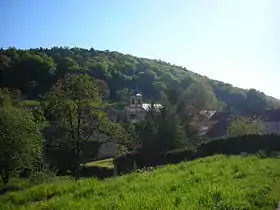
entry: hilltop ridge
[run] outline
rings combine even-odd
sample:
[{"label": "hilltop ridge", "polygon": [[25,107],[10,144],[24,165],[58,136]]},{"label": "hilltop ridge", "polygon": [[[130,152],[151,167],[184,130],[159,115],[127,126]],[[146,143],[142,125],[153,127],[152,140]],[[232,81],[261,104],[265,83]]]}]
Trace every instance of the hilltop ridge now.
[{"label": "hilltop ridge", "polygon": [[130,55],[117,52],[103,51],[92,49],[54,47],[50,49],[40,48],[36,49],[22,50],[14,48],[4,49],[0,49],[0,69],[2,80],[2,87],[16,88],[21,90],[28,98],[35,98],[41,95],[53,85],[57,79],[61,78],[64,74],[74,72],[85,72],[91,75],[98,80],[101,85],[101,91],[107,91],[107,99],[118,102],[126,102],[131,91],[136,89],[141,91],[146,100],[160,101],[168,89],[172,88],[188,93],[190,97],[200,104],[201,108],[206,108],[220,110],[224,109],[228,110],[233,109],[238,112],[243,113],[253,110],[260,110],[279,107],[279,100],[265,94],[254,89],[247,90],[235,87],[230,84],[214,80],[190,71],[186,68],[178,66],[159,60],[145,58],[141,58]]}]

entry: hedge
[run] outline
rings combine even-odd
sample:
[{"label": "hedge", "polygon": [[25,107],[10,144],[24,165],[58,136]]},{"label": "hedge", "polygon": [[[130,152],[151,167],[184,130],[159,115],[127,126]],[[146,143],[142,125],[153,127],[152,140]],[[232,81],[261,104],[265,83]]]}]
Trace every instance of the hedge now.
[{"label": "hedge", "polygon": [[276,151],[280,151],[280,135],[272,134],[266,135],[252,135],[232,137],[225,137],[213,139],[198,146],[196,150],[184,149],[178,150],[174,150],[166,153],[156,154],[148,154],[144,152],[135,153],[127,153],[115,159],[115,165],[118,174],[122,174],[127,173],[135,169],[135,167],[139,169],[147,167],[178,163],[183,161],[195,159],[195,158],[211,156],[217,154],[234,155],[243,153],[254,154],[262,151],[269,155]]},{"label": "hedge", "polygon": [[239,154],[243,153],[254,154],[261,150],[267,153],[268,155],[275,151],[280,151],[280,136],[275,134],[269,134],[267,135],[251,135],[241,136],[226,138],[227,137],[210,140],[210,141],[200,145],[198,149],[198,156],[203,157],[210,156],[216,154],[225,154],[230,155]]},{"label": "hedge", "polygon": [[178,162],[194,159],[196,154],[194,151],[187,149],[183,149],[179,150],[174,150],[166,153],[152,154],[142,153],[144,152],[138,153],[127,153],[115,159],[115,167],[117,167],[117,172],[118,174],[122,174],[130,172],[136,168],[139,169],[148,167],[152,167],[162,165],[180,163]]},{"label": "hedge", "polygon": [[102,167],[94,166],[81,166],[80,171],[79,177],[96,177],[102,179],[106,178],[111,177],[114,175],[114,169],[110,169]]}]

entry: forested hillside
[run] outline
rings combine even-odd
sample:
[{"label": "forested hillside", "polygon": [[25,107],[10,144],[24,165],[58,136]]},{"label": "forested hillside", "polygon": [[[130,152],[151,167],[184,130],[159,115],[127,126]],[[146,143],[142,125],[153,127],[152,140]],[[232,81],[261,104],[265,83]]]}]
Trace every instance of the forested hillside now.
[{"label": "forested hillside", "polygon": [[184,95],[187,103],[192,103],[200,109],[207,108],[234,110],[238,112],[242,113],[252,110],[258,110],[278,106],[277,100],[253,89],[247,90],[234,87],[232,85],[212,80],[206,77],[201,76],[182,67],[176,66],[159,60],[155,60],[126,55],[116,52],[81,49],[82,48],[63,48],[56,47],[49,49],[39,49],[21,50],[13,48],[5,49],[0,50],[1,87],[6,87],[20,89],[27,99],[36,99],[42,95],[60,78],[67,73],[71,72],[75,73],[86,72],[99,81],[101,90],[107,98],[109,100],[117,102],[126,102],[131,91],[136,90],[142,92],[145,100],[150,100],[159,101],[164,98],[168,91],[178,91]]}]

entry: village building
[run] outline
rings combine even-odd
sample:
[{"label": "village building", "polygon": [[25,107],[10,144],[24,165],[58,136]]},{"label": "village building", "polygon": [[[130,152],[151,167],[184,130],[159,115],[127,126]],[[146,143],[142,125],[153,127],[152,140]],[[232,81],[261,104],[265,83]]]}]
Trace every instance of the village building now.
[{"label": "village building", "polygon": [[280,133],[280,109],[268,109],[270,110],[265,110],[262,114],[261,112],[260,118],[263,124],[263,133],[268,134],[276,133]]},{"label": "village building", "polygon": [[[128,105],[124,107],[125,115],[128,121],[132,122],[133,123],[139,122],[139,121],[144,119],[147,111],[151,108],[151,104],[147,103],[143,103],[143,98],[141,94],[139,93],[130,96],[130,100]],[[157,109],[161,108],[163,106],[160,104],[154,104],[154,108]]]}]

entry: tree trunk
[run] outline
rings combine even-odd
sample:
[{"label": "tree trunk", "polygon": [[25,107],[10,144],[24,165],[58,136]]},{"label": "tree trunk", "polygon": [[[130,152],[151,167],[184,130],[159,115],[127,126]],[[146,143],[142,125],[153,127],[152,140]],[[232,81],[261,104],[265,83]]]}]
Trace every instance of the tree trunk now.
[{"label": "tree trunk", "polygon": [[75,146],[76,151],[75,168],[75,180],[78,180],[79,179],[80,167],[80,158],[81,142],[81,137],[80,139],[81,133],[80,129],[81,123],[81,110],[79,106],[78,107],[78,117],[77,121],[78,119],[77,132],[77,139]]},{"label": "tree trunk", "polygon": [[79,178],[79,164],[77,163],[75,163],[75,170],[74,168],[75,172],[74,170],[74,176],[76,182]]},{"label": "tree trunk", "polygon": [[76,181],[79,179],[80,175],[80,150],[77,150],[76,153],[75,163],[73,164],[75,164],[74,167],[74,177]]},{"label": "tree trunk", "polygon": [[2,170],[1,169],[0,173],[2,180],[3,184],[6,185],[9,181],[9,175],[8,171]]}]

